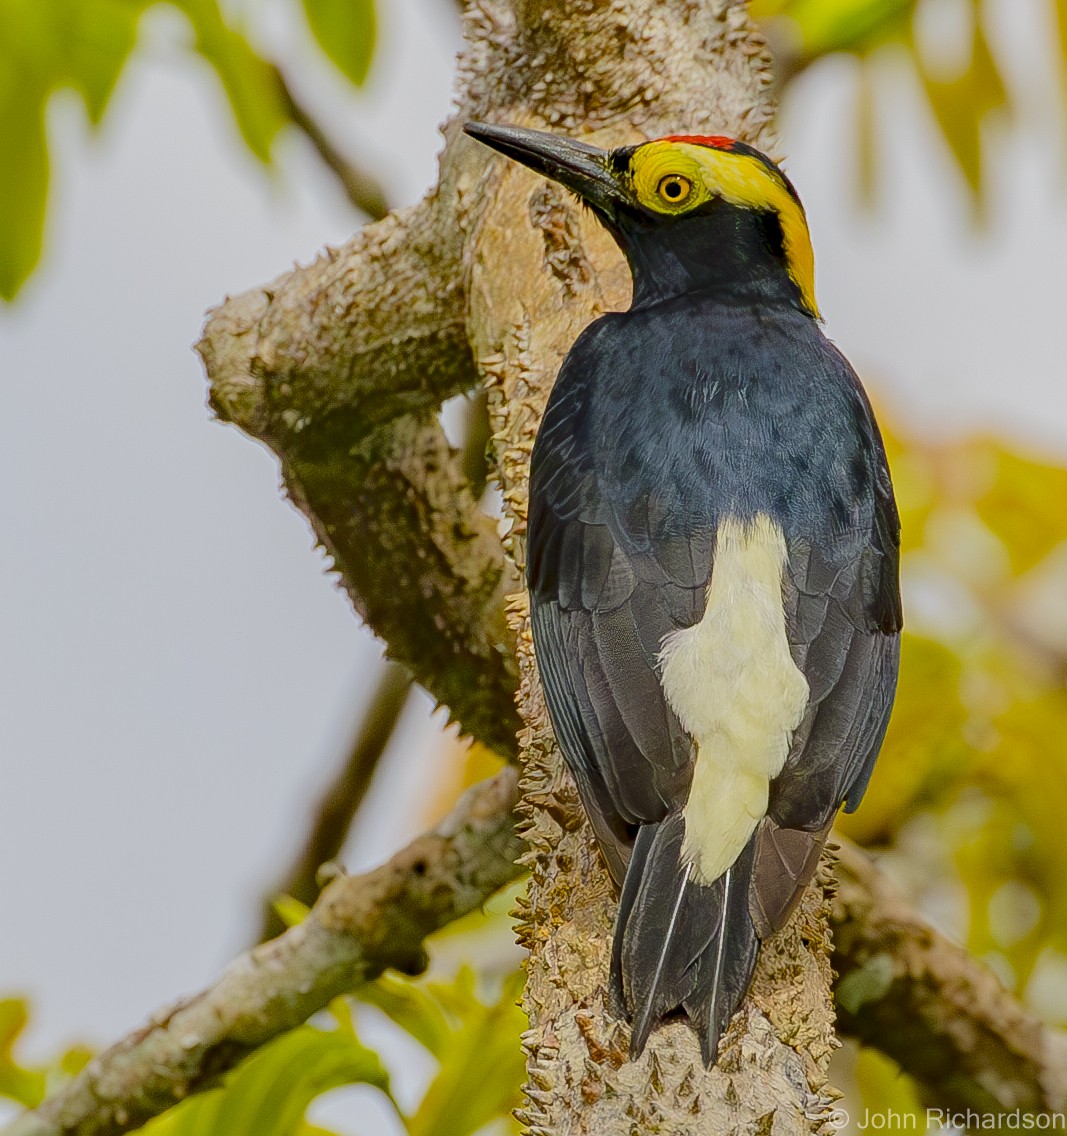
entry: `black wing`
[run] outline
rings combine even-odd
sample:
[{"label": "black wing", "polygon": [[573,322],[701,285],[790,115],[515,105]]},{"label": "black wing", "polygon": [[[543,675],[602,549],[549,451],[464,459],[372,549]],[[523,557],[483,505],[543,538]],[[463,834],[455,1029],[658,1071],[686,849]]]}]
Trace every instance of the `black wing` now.
[{"label": "black wing", "polygon": [[850,392],[856,437],[862,442],[865,459],[849,492],[861,506],[855,523],[811,537],[797,534],[788,543],[788,566],[784,592],[789,638],[794,659],[809,683],[809,704],[794,735],[784,769],[771,785],[768,815],[758,835],[751,899],[754,919],[762,937],[783,925],[814,870],[823,841],[842,802],[849,813],[857,807],[865,791],[887,729],[897,683],[902,615],[899,587],[900,526],[881,437],[867,398],[848,362],[831,347],[830,358]]},{"label": "black wing", "polygon": [[603,484],[594,468],[594,453],[626,445],[626,439],[610,437],[611,423],[598,416],[593,437],[589,374],[583,372],[581,340],[565,362],[546,412],[532,459],[527,564],[533,635],[546,701],[559,744],[574,775],[613,877],[621,885],[636,827],[661,820],[671,808],[683,805],[690,777],[693,745],[668,705],[658,675],[657,657],[666,634],[700,620],[711,567],[711,535],[706,525],[684,532],[671,529],[668,506],[652,491],[639,495],[633,508],[625,508]]}]

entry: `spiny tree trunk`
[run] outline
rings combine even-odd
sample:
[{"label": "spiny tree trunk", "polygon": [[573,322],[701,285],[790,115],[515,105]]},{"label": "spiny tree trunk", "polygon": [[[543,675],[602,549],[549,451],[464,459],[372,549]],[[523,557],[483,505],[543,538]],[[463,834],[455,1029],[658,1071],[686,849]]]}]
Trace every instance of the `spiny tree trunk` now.
[{"label": "spiny tree trunk", "polygon": [[[751,998],[729,1033],[718,1068],[705,1071],[693,1033],[681,1022],[657,1031],[640,1062],[626,1061],[628,1030],[607,1013],[605,993],[614,897],[550,731],[534,666],[525,600],[516,584],[523,562],[528,460],[539,417],[560,362],[580,330],[599,314],[628,303],[629,276],[610,238],[556,187],[492,155],[460,135],[461,122],[472,117],[578,133],[605,147],[677,132],[733,134],[774,153],[768,61],[743,4],[726,0],[480,0],[466,14],[467,49],[460,62],[459,111],[447,128],[439,186],[419,207],[364,230],[349,245],[260,291],[229,301],[213,315],[202,346],[216,409],[279,453],[288,490],[333,556],[358,609],[425,686],[478,738],[508,751],[516,724],[508,700],[518,672],[524,828],[532,878],[521,908],[520,938],[530,953],[525,997],[529,1082],[524,1118],[533,1134],[810,1132],[822,1126],[833,1094],[825,1078],[833,1042],[826,912],[821,885],[812,888],[787,931],[764,950]],[[505,561],[490,522],[481,515],[433,416],[443,398],[489,384],[495,467],[511,526]],[[509,628],[500,621],[508,592]]]}]

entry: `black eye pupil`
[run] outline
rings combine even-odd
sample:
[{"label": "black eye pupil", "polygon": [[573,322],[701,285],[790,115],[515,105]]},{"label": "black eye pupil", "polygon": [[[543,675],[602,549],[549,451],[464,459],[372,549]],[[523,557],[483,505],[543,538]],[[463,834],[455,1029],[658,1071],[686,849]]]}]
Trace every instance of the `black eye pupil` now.
[{"label": "black eye pupil", "polygon": [[681,185],[677,182],[668,182],[665,188],[666,195],[671,198],[677,198],[681,192]]}]

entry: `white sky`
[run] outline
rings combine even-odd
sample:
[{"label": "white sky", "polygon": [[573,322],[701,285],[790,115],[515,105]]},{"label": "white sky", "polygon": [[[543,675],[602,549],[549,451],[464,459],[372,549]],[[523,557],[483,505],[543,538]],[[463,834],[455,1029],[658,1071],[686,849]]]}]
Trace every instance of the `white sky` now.
[{"label": "white sky", "polygon": [[[16,308],[0,312],[0,479],[0,749],[4,781],[0,801],[0,992],[27,992],[36,1004],[32,1048],[41,1053],[78,1036],[105,1042],[139,1022],[151,1008],[210,980],[253,929],[258,895],[288,857],[310,798],[340,751],[378,651],[322,569],[303,520],[280,498],[274,459],[206,414],[203,373],[191,350],[206,307],[346,238],[354,216],[299,141],[287,141],[273,178],[240,153],[218,93],[189,62],[158,46],[131,67],[102,136],[88,139],[73,100],[58,99],[51,121],[58,152],[49,256]],[[799,82],[782,122],[789,170],[807,204],[816,246],[820,301],[833,334],[897,420],[931,435],[981,427],[1007,432],[1067,461],[1063,264],[1067,263],[1063,136],[1049,76],[1028,63],[1044,44],[1037,20],[1008,37],[1030,128],[1004,143],[991,161],[994,224],[978,236],[964,222],[962,189],[908,81],[889,61],[882,105],[883,203],[871,216],[855,211],[851,155],[852,64],[835,60]],[[380,171],[397,203],[412,202],[433,179],[439,122],[449,106],[457,27],[445,0],[395,0],[384,9],[383,45],[370,89],[356,97],[325,75],[315,92],[335,106],[333,129]],[[396,847],[412,829],[405,811],[427,776],[430,726],[422,713],[407,723],[350,864],[364,867]],[[309,50],[279,20],[278,36],[296,62]]]}]

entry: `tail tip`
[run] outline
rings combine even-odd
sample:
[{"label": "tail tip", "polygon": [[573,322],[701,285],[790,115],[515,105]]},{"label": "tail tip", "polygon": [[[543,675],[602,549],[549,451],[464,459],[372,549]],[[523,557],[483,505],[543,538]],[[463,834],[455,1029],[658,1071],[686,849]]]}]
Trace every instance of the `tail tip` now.
[{"label": "tail tip", "polygon": [[[709,1025],[707,1029],[701,1030],[698,1035],[702,1060],[705,1067],[710,1070],[718,1063],[719,1046],[726,1029],[716,1024]],[[632,1029],[627,1057],[631,1061],[640,1060],[652,1031],[652,1024],[643,1024],[640,1029],[636,1026]]]},{"label": "tail tip", "polygon": [[706,1030],[701,1031],[699,1037],[702,1060],[705,1068],[709,1070],[714,1067],[717,1061],[720,1042],[724,1031],[719,1026],[717,1022],[711,1022]]},{"label": "tail tip", "polygon": [[631,1019],[632,1023],[631,1035],[629,1047],[629,1061],[636,1061],[641,1057],[655,1024],[650,1015],[646,1012],[640,1015],[636,1020]]}]

